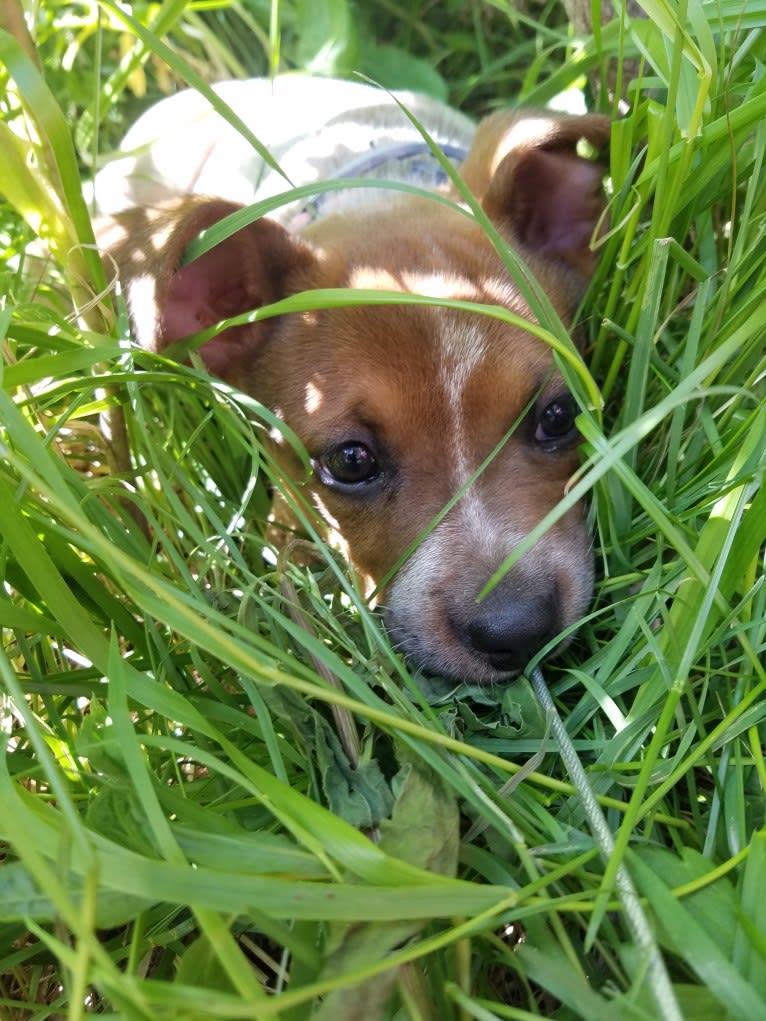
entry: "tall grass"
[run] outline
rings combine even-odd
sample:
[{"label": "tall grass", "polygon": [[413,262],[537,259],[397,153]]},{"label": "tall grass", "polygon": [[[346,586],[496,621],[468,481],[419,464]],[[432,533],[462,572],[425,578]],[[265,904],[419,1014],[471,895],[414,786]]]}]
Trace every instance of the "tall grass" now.
[{"label": "tall grass", "polygon": [[[0,767],[0,1017],[75,1019],[90,1013],[130,1019],[411,1019],[417,1021],[550,1017],[585,1021],[766,1018],[766,832],[764,825],[766,443],[765,6],[762,2],[641,3],[648,17],[597,25],[593,37],[570,39],[558,6],[509,12],[503,4],[348,5],[343,2],[223,5],[133,4],[131,17],[107,0],[95,8],[42,2],[27,36],[17,3],[7,4],[0,36],[3,276],[0,412],[0,676],[5,747]],[[616,116],[609,169],[610,221],[583,314],[589,367],[602,398],[580,416],[586,446],[578,484],[591,500],[600,574],[594,605],[565,659],[542,667],[556,719],[525,677],[503,688],[456,687],[407,673],[341,560],[323,545],[309,508],[297,508],[321,555],[307,568],[269,551],[268,489],[280,483],[262,440],[271,423],[254,401],[200,372],[133,348],[95,253],[80,178],[148,96],[172,78],[193,81],[299,65],[337,74],[359,70],[389,85],[416,83],[479,114],[496,102],[540,103],[575,87]],[[647,926],[638,935],[628,916],[637,906]],[[564,764],[569,744],[585,772]],[[602,87],[618,69],[614,98]],[[620,81],[626,58],[637,74]]]}]

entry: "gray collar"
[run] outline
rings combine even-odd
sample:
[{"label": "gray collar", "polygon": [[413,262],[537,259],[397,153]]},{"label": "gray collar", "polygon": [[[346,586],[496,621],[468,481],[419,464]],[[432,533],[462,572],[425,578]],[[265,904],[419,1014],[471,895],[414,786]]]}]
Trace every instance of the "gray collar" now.
[{"label": "gray collar", "polygon": [[[371,148],[370,152],[357,157],[333,175],[334,179],[361,178],[372,175],[378,169],[389,162],[404,161],[417,157],[430,157],[440,169],[446,183],[447,176],[427,143],[423,140],[419,142],[402,143],[395,145]],[[439,148],[445,157],[454,163],[461,163],[467,158],[467,151],[459,146],[448,144],[439,144]]]},{"label": "gray collar", "polygon": [[[368,152],[354,158],[333,174],[330,180],[369,178],[411,184],[431,191],[448,183],[448,175],[425,140],[380,146],[372,146]],[[319,193],[302,205],[289,221],[289,229],[300,230],[324,216],[337,210],[352,189],[333,190]],[[453,165],[459,165],[467,158],[467,150],[461,146],[448,143],[437,143],[440,150]]]}]

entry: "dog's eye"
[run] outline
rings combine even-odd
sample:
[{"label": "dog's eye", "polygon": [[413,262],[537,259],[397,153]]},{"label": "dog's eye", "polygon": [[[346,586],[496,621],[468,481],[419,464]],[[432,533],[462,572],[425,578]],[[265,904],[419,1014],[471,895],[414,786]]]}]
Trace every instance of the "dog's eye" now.
[{"label": "dog's eye", "polygon": [[380,475],[380,469],[376,458],[368,446],[360,442],[347,441],[331,448],[322,455],[318,463],[318,473],[322,481],[327,485],[337,484],[344,487],[355,487],[372,481]]},{"label": "dog's eye", "polygon": [[571,395],[564,395],[555,399],[545,406],[539,414],[535,434],[535,440],[549,448],[554,449],[575,440],[578,435],[575,422],[579,410],[577,404]]}]

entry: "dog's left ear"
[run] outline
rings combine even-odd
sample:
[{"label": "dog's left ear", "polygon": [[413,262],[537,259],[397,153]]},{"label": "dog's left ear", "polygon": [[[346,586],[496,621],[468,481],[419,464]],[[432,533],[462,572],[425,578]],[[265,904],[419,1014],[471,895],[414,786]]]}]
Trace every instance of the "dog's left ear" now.
[{"label": "dog's left ear", "polygon": [[598,153],[609,143],[610,119],[599,115],[568,116],[549,113],[501,111],[483,120],[478,128],[471,150],[461,170],[461,175],[498,229],[530,252],[567,264],[586,277],[592,276],[596,261],[589,245],[605,208],[603,185],[604,170],[598,161],[581,156],[576,149],[583,139]]}]

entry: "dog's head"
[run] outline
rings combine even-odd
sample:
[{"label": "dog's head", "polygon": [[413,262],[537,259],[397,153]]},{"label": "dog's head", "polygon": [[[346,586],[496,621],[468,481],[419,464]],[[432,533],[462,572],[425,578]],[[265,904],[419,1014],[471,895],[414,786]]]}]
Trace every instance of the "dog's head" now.
[{"label": "dog's head", "polygon": [[[353,565],[380,586],[392,638],[416,666],[456,678],[493,680],[505,678],[584,613],[592,590],[590,543],[581,507],[567,512],[480,602],[476,598],[498,567],[561,498],[578,461],[577,408],[546,344],[526,330],[495,318],[437,305],[369,304],[290,314],[226,330],[200,349],[210,370],[246,390],[277,412],[304,443],[315,469],[310,484],[317,506],[341,536]],[[532,322],[533,316],[485,233],[475,220],[430,199],[406,196],[319,221],[298,238],[268,219],[257,220],[191,264],[182,266],[183,249],[197,234],[235,208],[220,199],[187,198],[159,211],[136,210],[115,218],[105,237],[118,264],[138,340],[155,349],[241,312],[314,287],[382,290],[499,305]],[[603,210],[601,168],[575,151],[582,138],[600,150],[608,138],[608,123],[602,117],[513,116],[499,113],[481,124],[461,175],[503,237],[525,257],[565,325],[570,322],[593,266],[589,242]],[[423,535],[421,542],[390,578],[406,551]]]}]

